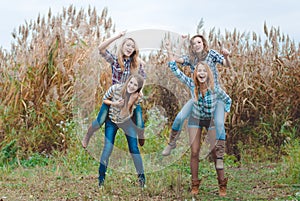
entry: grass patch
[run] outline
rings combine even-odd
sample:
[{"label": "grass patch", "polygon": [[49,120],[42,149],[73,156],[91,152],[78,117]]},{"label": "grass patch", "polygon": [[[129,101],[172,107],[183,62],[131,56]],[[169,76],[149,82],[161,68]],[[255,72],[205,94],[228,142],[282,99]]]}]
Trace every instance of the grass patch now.
[{"label": "grass patch", "polygon": [[[78,157],[85,166],[78,165],[78,160],[70,160],[73,155],[55,157],[48,159],[48,165],[44,166],[26,167],[20,166],[12,170],[1,168],[1,186],[0,195],[2,200],[111,200],[191,200],[190,189],[190,181],[189,154],[182,155],[182,159],[159,171],[148,173],[146,172],[146,188],[142,189],[138,187],[136,174],[131,174],[121,173],[108,168],[105,186],[102,190],[98,186],[98,161],[96,161],[83,150],[78,152]],[[226,156],[226,174],[229,178],[228,187],[228,193],[227,197],[221,199],[218,195],[218,187],[215,170],[212,163],[207,160],[201,160],[199,170],[199,177],[203,179],[200,188],[200,193],[194,198],[201,200],[298,200],[299,198],[300,187],[296,185],[289,185],[282,183],[278,183],[283,176],[281,168],[284,163],[263,163],[242,164],[238,167],[234,164],[229,156]]]}]

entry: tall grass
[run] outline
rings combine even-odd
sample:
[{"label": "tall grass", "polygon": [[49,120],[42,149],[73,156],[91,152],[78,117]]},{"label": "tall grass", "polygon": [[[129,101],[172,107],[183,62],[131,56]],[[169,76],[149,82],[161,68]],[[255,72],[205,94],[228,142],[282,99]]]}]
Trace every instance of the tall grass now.
[{"label": "tall grass", "polygon": [[[96,9],[91,7],[86,11],[82,9],[78,10],[72,5],[68,8],[63,8],[62,13],[54,16],[50,8],[47,16],[38,16],[36,20],[27,21],[12,33],[14,40],[11,46],[11,52],[0,51],[0,59],[1,63],[0,72],[0,135],[1,147],[5,146],[15,139],[20,150],[20,155],[26,156],[33,152],[48,153],[54,150],[67,152],[73,143],[77,142],[76,136],[72,136],[66,128],[72,127],[80,133],[82,128],[77,127],[78,119],[82,119],[81,125],[86,124],[85,117],[97,110],[104,92],[111,84],[109,67],[100,56],[97,49],[97,45],[116,31],[105,7],[99,16]],[[281,33],[280,28],[272,27],[268,28],[265,22],[264,28],[266,40],[262,40],[255,32],[241,33],[236,29],[232,32],[225,30],[225,35],[214,28],[209,31],[202,30],[201,23],[197,28],[197,32],[203,35],[208,39],[210,48],[220,50],[220,43],[231,51],[232,68],[219,68],[221,81],[224,88],[234,101],[226,125],[228,140],[228,154],[234,154],[240,159],[240,152],[238,144],[255,149],[262,146],[274,154],[270,159],[276,158],[285,152],[283,148],[285,139],[290,138],[290,133],[284,130],[297,129],[294,138],[299,138],[300,90],[300,68],[299,63],[300,53],[299,46],[288,35]],[[166,68],[166,56],[160,51],[149,55],[147,70],[149,79],[146,83],[153,83],[144,90],[147,98],[143,106],[146,110],[154,105],[161,105],[165,110],[170,124],[181,107],[180,103],[186,102],[190,94],[183,85],[179,83],[169,70],[160,70]],[[177,91],[175,96],[171,90]],[[159,80],[160,86],[155,85]]]},{"label": "tall grass", "polygon": [[76,106],[80,106],[82,112],[88,113],[95,108],[95,96],[99,101],[99,96],[110,83],[109,79],[105,73],[100,74],[100,70],[106,69],[106,63],[102,64],[97,48],[98,44],[113,31],[112,19],[107,16],[107,8],[103,8],[100,17],[95,8],[90,7],[86,13],[83,9],[77,10],[72,5],[68,8],[63,8],[61,15],[53,16],[50,8],[47,17],[39,15],[35,21],[27,22],[12,33],[14,40],[11,46],[11,52],[7,54],[1,52],[1,73],[0,98],[1,105],[0,138],[2,142],[9,142],[15,138],[23,153],[38,152],[50,152],[54,150],[66,150],[69,145],[67,141],[68,135],[59,124],[69,120],[73,120],[75,114]]}]

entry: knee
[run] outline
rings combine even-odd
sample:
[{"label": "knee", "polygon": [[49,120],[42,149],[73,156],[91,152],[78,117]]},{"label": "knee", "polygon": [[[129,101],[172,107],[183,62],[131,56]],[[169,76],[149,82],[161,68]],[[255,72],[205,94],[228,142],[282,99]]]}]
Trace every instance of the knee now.
[{"label": "knee", "polygon": [[214,120],[214,124],[217,130],[218,129],[222,129],[222,128],[224,125],[224,120],[220,118],[215,118]]},{"label": "knee", "polygon": [[199,151],[193,150],[191,150],[191,159],[198,159],[199,157]]},{"label": "knee", "polygon": [[177,123],[182,123],[180,122],[184,121],[184,119],[182,115],[181,114],[180,112],[176,117],[174,121]]},{"label": "knee", "polygon": [[136,145],[133,145],[129,147],[129,150],[131,154],[140,154],[140,152],[138,148],[138,147],[137,143]]},{"label": "knee", "polygon": [[102,153],[101,160],[102,158],[105,159],[109,158],[110,155],[112,151],[112,146],[104,146]]},{"label": "knee", "polygon": [[93,121],[92,124],[92,129],[95,130],[99,129],[100,127],[99,121],[97,119]]}]

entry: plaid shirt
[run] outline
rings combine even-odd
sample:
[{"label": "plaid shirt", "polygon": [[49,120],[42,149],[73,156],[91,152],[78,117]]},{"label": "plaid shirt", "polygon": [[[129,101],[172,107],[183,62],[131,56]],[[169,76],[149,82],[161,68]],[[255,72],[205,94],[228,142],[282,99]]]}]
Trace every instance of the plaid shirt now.
[{"label": "plaid shirt", "polygon": [[[194,104],[192,112],[193,117],[202,120],[208,119],[212,118],[214,113],[216,102],[218,100],[222,100],[225,104],[225,112],[230,112],[231,103],[231,99],[219,86],[215,86],[214,91],[209,90],[208,89],[203,98],[202,95],[199,91],[198,101],[194,101]],[[168,63],[168,65],[171,70],[176,76],[182,82],[188,86],[191,91],[194,91],[195,85],[193,79],[192,79],[187,76],[181,71],[179,69],[177,66],[175,61],[173,61]]]},{"label": "plaid shirt", "polygon": [[[220,85],[218,77],[218,71],[216,66],[217,64],[218,63],[223,65],[224,56],[217,52],[217,51],[210,49],[212,50],[209,50],[208,54],[204,61],[205,62],[207,63],[212,71],[214,78],[214,83],[217,87],[218,86]],[[187,55],[185,55],[182,57],[184,61],[182,65],[185,66],[190,66],[191,70],[192,74],[193,73],[195,69],[195,65],[199,62],[197,58],[196,57],[194,61],[191,61],[189,56]]]},{"label": "plaid shirt", "polygon": [[[125,59],[124,60],[124,66],[125,68],[123,72],[118,62],[118,60],[117,56],[111,53],[107,50],[106,50],[104,54],[100,54],[103,56],[105,60],[111,64],[112,72],[112,84],[120,84],[125,83],[129,76],[131,75],[130,70],[131,58]],[[138,73],[146,79],[146,74],[142,64],[139,65]]]}]

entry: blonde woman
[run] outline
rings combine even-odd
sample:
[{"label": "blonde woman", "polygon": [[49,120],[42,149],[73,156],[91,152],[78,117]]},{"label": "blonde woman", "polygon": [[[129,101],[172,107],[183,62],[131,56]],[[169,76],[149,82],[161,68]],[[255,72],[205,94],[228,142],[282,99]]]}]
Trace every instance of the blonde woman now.
[{"label": "blonde woman", "polygon": [[[106,40],[99,45],[99,51],[100,53],[108,63],[110,63],[112,71],[112,84],[120,84],[124,83],[128,79],[131,74],[136,73],[140,74],[142,77],[146,78],[144,67],[144,63],[139,57],[139,50],[136,43],[134,39],[130,38],[125,38],[122,42],[118,50],[117,55],[112,54],[107,48],[111,43],[124,36],[126,34],[125,30],[117,35]],[[87,147],[91,137],[94,133],[96,131],[102,126],[106,119],[108,114],[109,107],[107,104],[103,103],[98,114],[96,119],[92,123],[89,127],[87,133],[83,139],[82,144],[83,148]],[[143,136],[144,123],[142,117],[142,110],[140,105],[137,105],[135,110],[133,119],[137,126],[142,129],[139,133],[139,142],[142,147],[144,143],[144,134]]]}]

